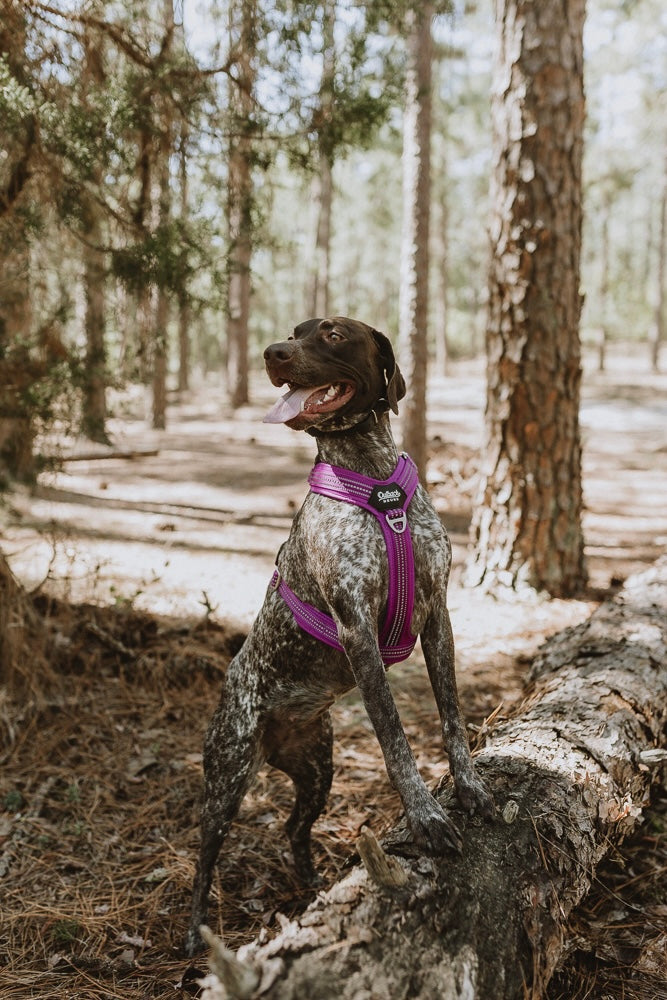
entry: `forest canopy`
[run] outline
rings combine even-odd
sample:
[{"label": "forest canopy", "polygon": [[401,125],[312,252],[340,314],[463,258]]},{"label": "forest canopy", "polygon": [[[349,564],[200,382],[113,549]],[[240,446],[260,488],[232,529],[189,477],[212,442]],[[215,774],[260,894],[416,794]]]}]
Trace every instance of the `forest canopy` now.
[{"label": "forest canopy", "polygon": [[[3,257],[5,363],[25,372],[16,389],[22,409],[51,420],[58,400],[91,437],[104,437],[103,386],[163,377],[185,387],[191,369],[216,370],[228,361],[234,274],[249,270],[247,335],[251,355],[313,310],[320,184],[326,162],[332,175],[326,300],[333,312],[359,316],[390,332],[397,330],[401,213],[401,132],[406,55],[404,6],[398,1],[337,8],[334,3],[246,3],[100,0],[50,2],[1,0],[0,115],[3,153],[0,165],[0,251]],[[665,9],[657,0],[622,3],[594,0],[588,7],[585,37],[586,127],[585,140],[582,334],[585,340],[655,339],[662,328],[667,143],[662,112],[667,75]],[[491,163],[489,96],[493,29],[491,5],[478,3],[435,10],[432,91],[430,329],[431,349],[443,365],[445,354],[477,353],[483,345],[486,302],[488,192]],[[251,183],[243,197],[241,223],[252,236],[252,262],[239,265],[229,193],[235,182],[234,148],[242,148]]]}]

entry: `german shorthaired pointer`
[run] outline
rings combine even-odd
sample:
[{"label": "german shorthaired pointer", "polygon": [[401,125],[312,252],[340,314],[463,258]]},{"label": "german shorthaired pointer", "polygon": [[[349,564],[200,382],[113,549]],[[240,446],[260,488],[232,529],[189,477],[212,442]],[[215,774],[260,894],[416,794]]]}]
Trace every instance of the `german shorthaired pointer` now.
[{"label": "german shorthaired pointer", "polygon": [[[402,801],[415,843],[433,855],[461,846],[460,834],[421,779],[387,682],[385,665],[407,656],[419,634],[439,713],[457,794],[464,807],[492,816],[494,801],[473,768],[457,696],[452,631],[445,601],[452,547],[424,489],[416,483],[410,459],[397,453],[387,414],[405,394],[405,384],[387,337],[359,321],[339,317],[302,322],[287,341],[269,346],[263,355],[272,384],[290,389],[264,418],[316,436],[319,460],[311,476],[311,489],[278,555],[277,569],[247,641],[229,666],[220,703],[209,725],[204,748],[205,794],[201,823],[201,850],[194,884],[191,922],[185,945],[190,955],[201,947],[199,927],[205,921],[212,872],[222,843],[258,768],[266,762],[288,774],[295,784],[296,802],[286,825],[298,874],[305,883],[317,884],[310,843],[311,827],[325,806],[332,779],[332,727],[329,710],[335,699],[357,685],[379,741],[389,776]],[[408,546],[414,556],[402,568],[403,582],[391,579]],[[391,642],[387,608],[392,602],[400,620]]]}]

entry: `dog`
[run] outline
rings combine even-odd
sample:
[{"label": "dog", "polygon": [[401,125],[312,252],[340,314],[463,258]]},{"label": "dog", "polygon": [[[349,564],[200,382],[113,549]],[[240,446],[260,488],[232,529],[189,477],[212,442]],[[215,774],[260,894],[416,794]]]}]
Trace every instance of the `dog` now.
[{"label": "dog", "polygon": [[[398,454],[390,428],[389,411],[395,412],[407,390],[388,337],[366,324],[343,317],[306,320],[284,341],[265,348],[265,367],[272,384],[289,389],[264,419],[310,433],[317,441],[318,461],[311,475],[311,491],[295,517],[288,540],[279,549],[276,572],[246,642],[229,665],[220,702],[207,731],[204,746],[205,792],[201,820],[201,846],[193,888],[191,920],[185,944],[188,955],[202,948],[199,927],[205,922],[213,869],[224,838],[259,767],[266,762],[288,774],[295,786],[296,802],[286,825],[298,877],[306,884],[319,884],[311,853],[311,827],[325,807],[332,780],[332,727],[329,709],[337,698],[357,685],[381,747],[390,780],[401,798],[413,839],[421,850],[436,855],[461,847],[460,833],[420,777],[387,681],[385,666],[407,656],[419,635],[440,718],[456,791],[462,806],[490,818],[494,811],[493,798],[474,770],[456,691],[453,637],[446,601],[452,547],[425,490],[418,484],[410,458]],[[397,583],[397,564],[404,576]]]}]

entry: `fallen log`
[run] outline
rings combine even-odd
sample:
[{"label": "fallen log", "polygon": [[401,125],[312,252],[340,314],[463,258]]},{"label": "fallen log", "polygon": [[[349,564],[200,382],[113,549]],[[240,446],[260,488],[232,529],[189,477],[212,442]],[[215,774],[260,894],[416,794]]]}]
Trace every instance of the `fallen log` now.
[{"label": "fallen log", "polygon": [[[533,666],[530,689],[517,716],[495,727],[475,763],[494,791],[499,814],[492,824],[462,814],[446,777],[435,793],[463,830],[464,852],[439,859],[424,858],[414,848],[403,822],[383,841],[389,867],[376,856],[367,865],[359,864],[294,921],[281,920],[281,931],[271,940],[253,942],[232,955],[210,934],[212,975],[206,979],[205,1000],[228,996],[289,1000],[378,1000],[413,997],[423,1000],[507,1000],[522,996],[541,997],[564,952],[566,918],[587,892],[599,861],[636,828],[665,759],[667,708],[667,558],[650,570],[630,579],[618,596],[600,606],[586,623],[558,634],[543,647]],[[360,855],[378,855],[367,830],[359,843]]]}]

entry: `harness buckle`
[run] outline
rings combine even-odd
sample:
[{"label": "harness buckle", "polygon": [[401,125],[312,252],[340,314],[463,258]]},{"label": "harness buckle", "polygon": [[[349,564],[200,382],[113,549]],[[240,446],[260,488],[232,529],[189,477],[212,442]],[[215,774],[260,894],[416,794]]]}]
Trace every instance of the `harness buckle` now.
[{"label": "harness buckle", "polygon": [[407,516],[405,511],[401,509],[385,512],[385,518],[390,528],[397,534],[401,534],[405,532],[407,525]]},{"label": "harness buckle", "polygon": [[280,584],[282,579],[280,571],[276,569],[270,581],[270,588],[275,591],[278,590]]}]

